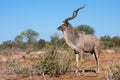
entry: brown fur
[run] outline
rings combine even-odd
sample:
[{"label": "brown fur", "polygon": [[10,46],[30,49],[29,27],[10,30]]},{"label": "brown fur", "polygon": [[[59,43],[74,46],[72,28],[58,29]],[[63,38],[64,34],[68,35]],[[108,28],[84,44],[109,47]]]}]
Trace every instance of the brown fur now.
[{"label": "brown fur", "polygon": [[[89,53],[93,53],[96,61],[97,67],[97,73],[99,73],[99,65],[98,56],[100,47],[100,43],[99,39],[97,39],[94,35],[88,34],[88,35],[83,32],[76,31],[72,26],[73,25],[69,24],[68,20],[70,20],[76,17],[77,13],[77,11],[75,15],[75,12],[72,17],[65,19],[65,20],[61,26],[57,28],[57,29],[62,31],[63,32],[65,41],[68,45],[70,47],[73,49],[76,55],[76,61],[77,65],[76,63],[77,68],[79,67],[78,63],[78,59],[79,59],[78,53],[80,53],[80,59],[83,64],[84,61],[84,53],[89,52]],[[84,68],[85,67],[81,65],[83,69]],[[78,70],[75,71],[78,72]],[[81,71],[85,72],[83,70]]]}]

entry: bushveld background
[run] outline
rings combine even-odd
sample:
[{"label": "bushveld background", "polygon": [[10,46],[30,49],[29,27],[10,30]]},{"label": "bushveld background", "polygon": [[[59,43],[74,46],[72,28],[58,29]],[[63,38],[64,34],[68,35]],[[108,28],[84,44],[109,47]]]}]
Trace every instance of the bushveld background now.
[{"label": "bushveld background", "polygon": [[[115,36],[111,37],[108,35],[102,36],[100,37],[101,43],[101,52],[99,57],[100,61],[100,74],[97,74],[93,72],[96,70],[96,65],[94,57],[90,54],[85,55],[85,65],[84,63],[85,68],[85,72],[84,76],[80,76],[79,74],[75,74],[74,72],[76,67],[75,66],[75,56],[73,50],[72,50],[68,47],[64,41],[64,39],[59,37],[58,33],[53,34],[50,38],[51,38],[51,41],[46,41],[43,39],[38,39],[36,38],[40,35],[37,32],[31,29],[29,29],[24,31],[19,35],[17,35],[13,41],[11,40],[4,41],[0,46],[0,80],[120,80],[120,38],[119,36]],[[77,27],[75,29],[86,32],[86,34],[93,34],[94,36],[94,29],[87,25],[81,25]]]}]

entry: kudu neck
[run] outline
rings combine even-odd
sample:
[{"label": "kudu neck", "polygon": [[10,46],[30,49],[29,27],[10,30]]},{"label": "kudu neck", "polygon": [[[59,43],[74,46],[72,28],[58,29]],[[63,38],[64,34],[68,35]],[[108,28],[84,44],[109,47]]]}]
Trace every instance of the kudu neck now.
[{"label": "kudu neck", "polygon": [[74,39],[72,38],[77,39],[78,37],[78,33],[71,24],[68,24],[67,29],[63,32],[64,36],[64,37],[68,37],[70,39]]},{"label": "kudu neck", "polygon": [[77,33],[77,32],[71,24],[68,24],[67,32],[69,32],[76,35]]},{"label": "kudu neck", "polygon": [[76,41],[79,40],[79,35],[77,31],[70,25],[68,25],[66,30],[62,33],[64,33],[64,38],[66,43],[70,46],[71,46],[72,49],[74,49],[74,45],[76,45]]}]

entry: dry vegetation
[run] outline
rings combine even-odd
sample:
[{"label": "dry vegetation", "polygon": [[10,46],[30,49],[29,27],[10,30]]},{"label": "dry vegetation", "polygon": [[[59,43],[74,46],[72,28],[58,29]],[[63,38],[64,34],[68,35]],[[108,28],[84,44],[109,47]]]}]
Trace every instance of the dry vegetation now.
[{"label": "dry vegetation", "polygon": [[[85,72],[84,76],[80,76],[79,74],[75,74],[74,72],[75,68],[75,58],[72,50],[68,48],[66,49],[56,49],[52,48],[47,50],[34,51],[27,54],[27,52],[14,51],[13,50],[11,55],[11,50],[0,50],[0,80],[119,80],[120,78],[120,52],[117,52],[117,53],[113,50],[106,50],[100,54],[100,74],[96,75],[98,74],[94,73],[94,70],[96,70],[95,60],[94,60],[93,56],[89,55],[86,55],[85,58],[85,65],[84,63],[85,68]],[[2,54],[5,53],[7,54]]]}]

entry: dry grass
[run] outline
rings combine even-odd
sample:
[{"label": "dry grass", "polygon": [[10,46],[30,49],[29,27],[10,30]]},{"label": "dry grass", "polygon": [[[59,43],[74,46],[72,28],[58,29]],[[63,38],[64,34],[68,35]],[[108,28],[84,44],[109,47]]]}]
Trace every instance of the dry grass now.
[{"label": "dry grass", "polygon": [[[76,74],[72,72],[69,72],[70,69],[71,71],[75,70],[75,56],[72,50],[67,49],[69,50],[60,49],[62,50],[57,50],[57,54],[55,54],[54,61],[56,60],[57,64],[55,65],[59,66],[60,74],[60,76],[56,78],[54,77],[51,78],[46,75],[45,76],[45,71],[42,67],[41,69],[36,68],[36,66],[40,66],[42,65],[41,62],[44,62],[45,59],[50,57],[48,55],[49,51],[45,52],[46,51],[32,52],[29,54],[24,53],[24,52],[18,54],[5,55],[1,55],[4,56],[7,60],[6,62],[0,61],[0,79],[5,80],[29,80],[62,80],[73,80],[73,79],[77,80],[81,79],[84,80],[88,79],[86,80],[112,80],[112,79],[114,80],[117,78],[115,77],[114,77],[115,79],[113,79],[113,76],[117,76],[119,76],[114,74],[118,71],[116,66],[119,66],[120,64],[120,55],[118,52],[117,54],[111,53],[101,53],[100,56],[100,72],[99,76],[96,76],[96,78],[92,72],[85,72],[85,76],[84,77],[80,76],[76,76]],[[85,58],[85,69],[91,70],[95,70],[96,68],[96,64],[94,59],[93,56],[89,55],[86,55]],[[64,76],[63,73],[63,72],[65,72]],[[46,64],[48,64],[47,61]],[[16,55],[16,57],[14,56]],[[48,60],[50,60],[49,58]],[[23,56],[20,56],[21,55]],[[93,77],[90,77],[91,76]]]}]

